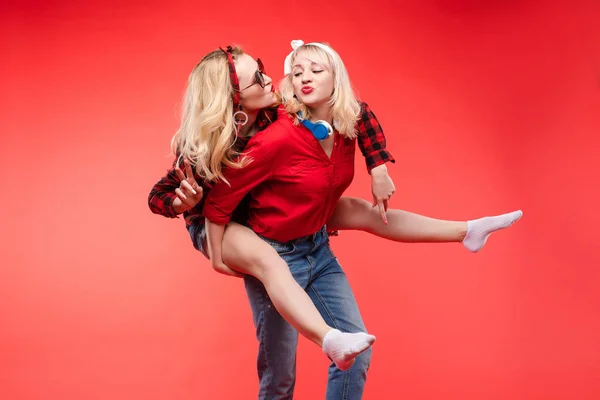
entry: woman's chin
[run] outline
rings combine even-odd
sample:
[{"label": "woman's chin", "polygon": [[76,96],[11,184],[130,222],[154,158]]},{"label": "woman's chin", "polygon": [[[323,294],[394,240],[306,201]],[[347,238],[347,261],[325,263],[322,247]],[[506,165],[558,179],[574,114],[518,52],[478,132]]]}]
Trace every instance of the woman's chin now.
[{"label": "woman's chin", "polygon": [[264,106],[263,108],[267,108],[277,106],[281,103],[281,99],[280,95],[276,92],[271,92],[267,98],[265,99]]},{"label": "woman's chin", "polygon": [[277,92],[272,92],[273,101],[271,105],[272,106],[277,106],[281,104],[282,103],[282,99],[281,95]]}]

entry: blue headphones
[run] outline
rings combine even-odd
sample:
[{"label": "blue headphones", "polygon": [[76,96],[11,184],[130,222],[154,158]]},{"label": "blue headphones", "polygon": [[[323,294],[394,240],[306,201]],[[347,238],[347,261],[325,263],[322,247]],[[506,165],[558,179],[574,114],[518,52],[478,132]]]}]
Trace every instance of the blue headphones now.
[{"label": "blue headphones", "polygon": [[314,123],[302,117],[302,113],[300,110],[297,114],[299,120],[306,128],[310,130],[315,138],[319,140],[323,140],[330,136],[333,132],[333,129],[329,123],[323,120],[319,120]]}]

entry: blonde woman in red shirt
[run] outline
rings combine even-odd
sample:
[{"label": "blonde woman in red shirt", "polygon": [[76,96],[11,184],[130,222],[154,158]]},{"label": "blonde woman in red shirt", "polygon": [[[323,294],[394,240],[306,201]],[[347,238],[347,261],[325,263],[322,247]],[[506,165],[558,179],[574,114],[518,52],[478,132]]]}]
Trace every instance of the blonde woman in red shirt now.
[{"label": "blonde woman in red shirt", "polygon": [[[463,241],[472,237],[473,243],[464,243],[467,248],[478,251],[492,231],[509,226],[522,216],[520,211],[487,219],[465,222],[440,221],[396,210],[388,211],[388,224],[384,223],[369,204],[359,200],[341,200],[342,195],[353,179],[356,131],[361,105],[354,97],[345,67],[338,54],[328,46],[320,43],[306,45],[296,42],[295,49],[286,61],[287,76],[279,87],[286,105],[279,108],[277,121],[250,139],[245,151],[253,160],[242,169],[228,169],[223,173],[230,186],[222,181],[215,184],[207,196],[204,208],[207,224],[209,251],[213,266],[217,267],[229,264],[224,252],[234,246],[234,235],[227,236],[225,228],[230,222],[234,210],[247,194],[251,194],[247,226],[273,247],[286,262],[294,278],[309,295],[328,325],[344,332],[365,332],[366,328],[343,270],[330,249],[326,229],[360,229],[398,241]],[[265,289],[255,278],[247,277],[246,286],[253,313],[259,341],[259,372],[261,383],[261,398],[292,398],[295,375],[295,354],[298,334],[274,309]],[[354,358],[354,366],[345,372],[331,364],[327,389],[327,399],[361,399],[371,354],[369,349]],[[335,128],[327,128],[325,124],[310,122],[322,120]],[[326,135],[320,136],[321,125],[325,126]]]}]

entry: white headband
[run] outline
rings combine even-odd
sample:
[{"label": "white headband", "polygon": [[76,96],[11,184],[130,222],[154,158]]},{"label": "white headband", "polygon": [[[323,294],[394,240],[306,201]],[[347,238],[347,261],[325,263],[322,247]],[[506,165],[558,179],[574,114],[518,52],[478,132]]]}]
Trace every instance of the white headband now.
[{"label": "white headband", "polygon": [[[292,50],[285,59],[284,64],[284,75],[287,75],[291,73],[292,66],[291,65],[291,60],[293,55],[297,49],[305,44],[302,40],[292,40],[291,43]],[[318,47],[322,49],[326,52],[333,58],[334,56],[333,50],[329,46],[316,42],[312,42],[305,45],[312,45]]]}]

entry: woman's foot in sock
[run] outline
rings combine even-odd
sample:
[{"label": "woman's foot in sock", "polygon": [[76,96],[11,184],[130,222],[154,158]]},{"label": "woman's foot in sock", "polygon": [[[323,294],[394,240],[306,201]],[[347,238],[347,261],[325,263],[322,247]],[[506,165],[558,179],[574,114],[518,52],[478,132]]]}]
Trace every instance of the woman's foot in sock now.
[{"label": "woman's foot in sock", "polygon": [[462,242],[465,247],[472,252],[478,252],[484,245],[491,234],[499,230],[504,229],[509,227],[523,216],[521,209],[513,212],[496,216],[486,217],[474,220],[468,221],[467,233]]},{"label": "woman's foot in sock", "polygon": [[352,366],[357,356],[368,349],[375,342],[375,336],[363,332],[353,333],[343,333],[336,329],[331,329],[325,336],[323,340],[322,350],[336,365],[341,370],[347,370]]}]

